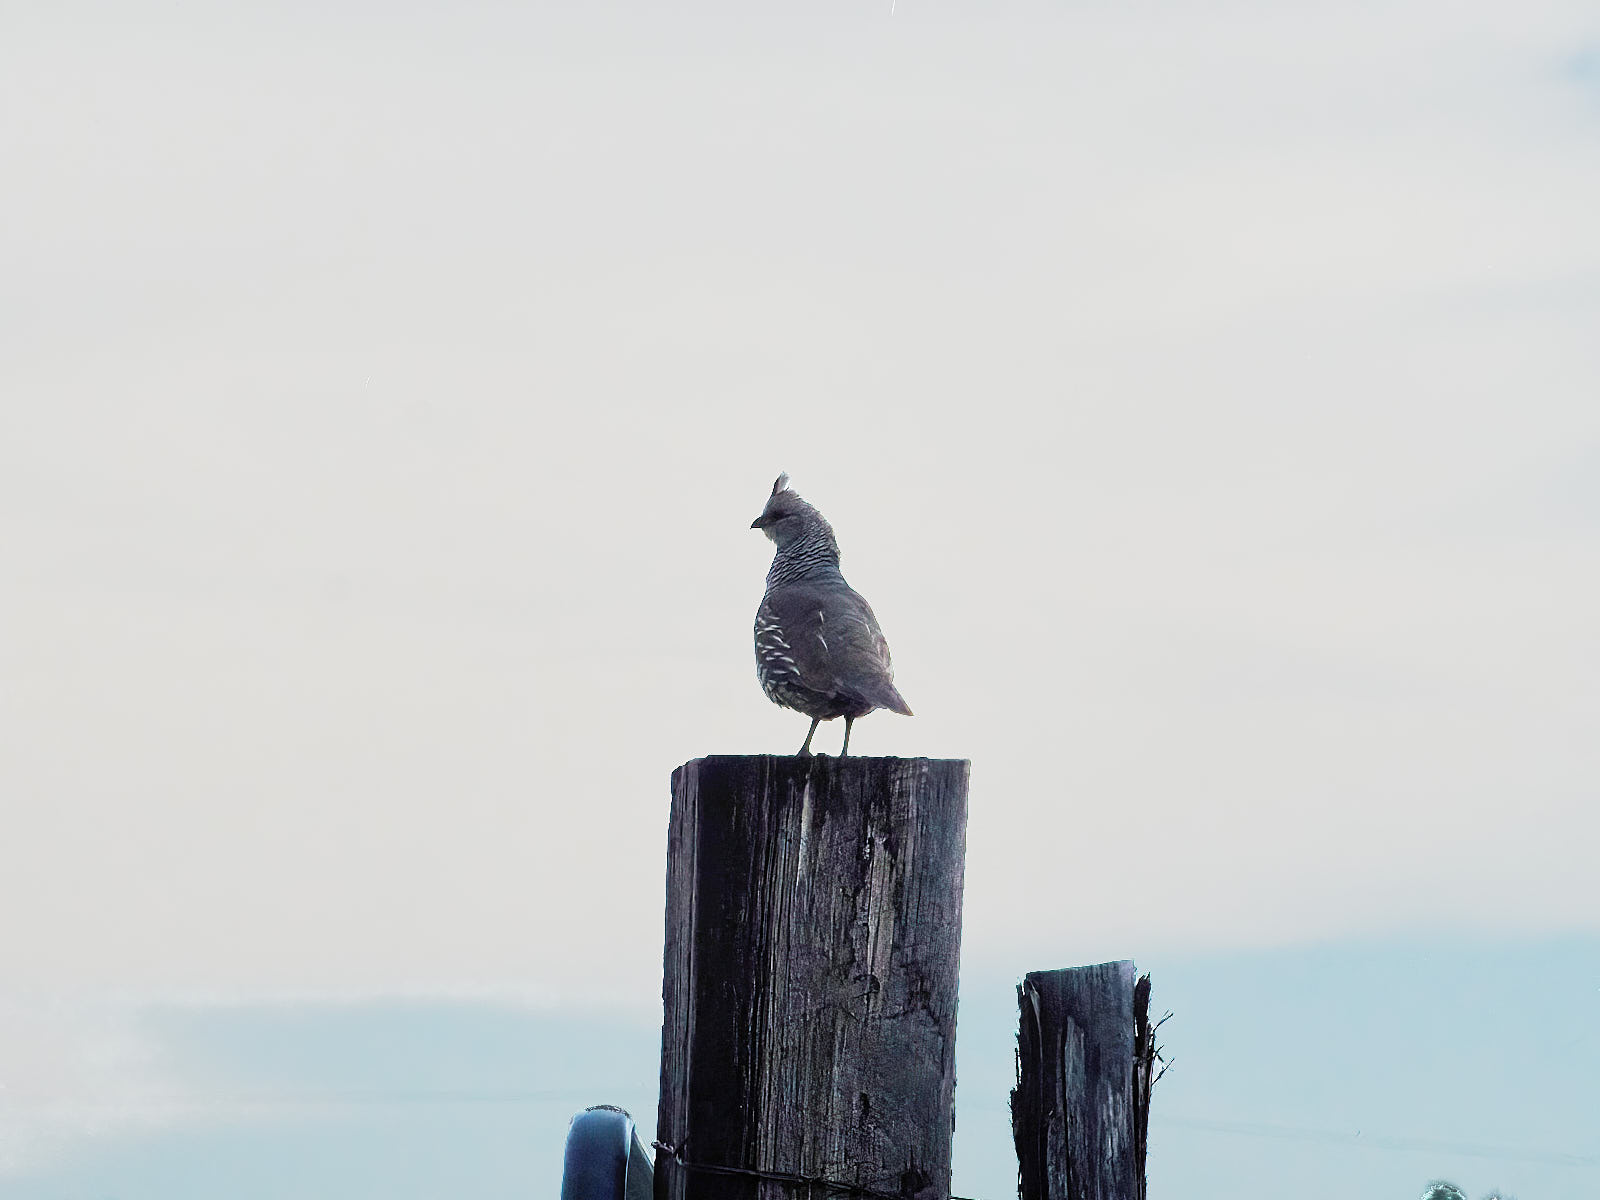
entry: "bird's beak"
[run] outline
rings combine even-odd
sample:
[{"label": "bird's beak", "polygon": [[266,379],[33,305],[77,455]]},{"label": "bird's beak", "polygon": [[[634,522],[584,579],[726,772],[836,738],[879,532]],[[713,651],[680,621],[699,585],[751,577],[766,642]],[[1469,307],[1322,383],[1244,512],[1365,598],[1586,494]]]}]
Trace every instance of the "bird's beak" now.
[{"label": "bird's beak", "polygon": [[765,523],[762,517],[759,517],[751,523],[750,528],[753,529],[761,529],[765,527]]}]

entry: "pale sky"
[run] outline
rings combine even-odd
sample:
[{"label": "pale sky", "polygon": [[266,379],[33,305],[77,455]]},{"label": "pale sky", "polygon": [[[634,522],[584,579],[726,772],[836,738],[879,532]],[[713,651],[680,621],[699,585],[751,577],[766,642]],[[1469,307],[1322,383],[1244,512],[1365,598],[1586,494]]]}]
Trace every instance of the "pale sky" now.
[{"label": "pale sky", "polygon": [[247,13],[166,5],[13,5],[0,38],[0,757],[0,1072],[56,1106],[14,1104],[0,1165],[69,1160],[89,1129],[73,1105],[113,1094],[119,1131],[169,1123],[186,1086],[137,1015],[165,1005],[326,1005],[475,997],[568,1013],[595,1003],[658,1020],[663,852],[670,769],[697,754],[792,752],[806,720],[768,705],[755,682],[750,629],[771,547],[748,527],[780,469],[834,522],[849,579],[877,608],[915,719],[878,714],[857,725],[854,750],[973,760],[965,939],[967,969],[1003,975],[1106,958],[1272,952],[1369,938],[1534,939],[1600,936],[1600,738],[1600,17],[1592,4],[927,4],[888,5],[278,5]]}]

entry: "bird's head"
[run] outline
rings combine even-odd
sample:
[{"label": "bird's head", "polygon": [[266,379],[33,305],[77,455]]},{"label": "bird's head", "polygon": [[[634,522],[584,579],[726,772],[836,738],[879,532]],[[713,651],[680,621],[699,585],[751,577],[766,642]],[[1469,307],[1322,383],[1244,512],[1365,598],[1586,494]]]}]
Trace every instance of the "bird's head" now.
[{"label": "bird's head", "polygon": [[812,523],[822,519],[819,512],[790,488],[788,474],[781,474],[775,482],[770,496],[760,516],[751,524],[751,528],[762,530],[775,545],[780,550],[800,539]]}]

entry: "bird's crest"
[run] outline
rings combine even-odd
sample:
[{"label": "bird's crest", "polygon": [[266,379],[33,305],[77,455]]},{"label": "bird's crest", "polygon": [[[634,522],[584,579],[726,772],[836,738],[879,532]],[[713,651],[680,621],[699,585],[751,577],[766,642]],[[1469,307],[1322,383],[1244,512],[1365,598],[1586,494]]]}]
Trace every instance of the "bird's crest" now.
[{"label": "bird's crest", "polygon": [[[781,548],[789,546],[807,529],[815,527],[824,531],[831,546],[833,536],[827,523],[820,513],[790,486],[789,475],[785,472],[778,476],[761,514],[752,524],[752,528],[765,530]],[[787,532],[777,537],[770,531],[781,522],[797,518],[796,522],[787,526]]]}]

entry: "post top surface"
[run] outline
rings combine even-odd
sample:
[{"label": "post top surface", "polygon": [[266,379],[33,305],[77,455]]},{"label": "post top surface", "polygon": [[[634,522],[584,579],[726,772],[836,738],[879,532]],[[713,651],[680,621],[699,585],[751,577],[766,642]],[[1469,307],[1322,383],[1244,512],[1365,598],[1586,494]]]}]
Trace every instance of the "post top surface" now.
[{"label": "post top surface", "polygon": [[818,753],[806,758],[790,754],[759,754],[753,755],[719,754],[704,755],[688,760],[682,765],[686,767],[701,764],[757,763],[772,760],[783,763],[829,763],[841,766],[852,763],[882,764],[893,763],[964,764],[970,768],[971,760],[963,758],[947,758],[851,755],[842,757]]}]

